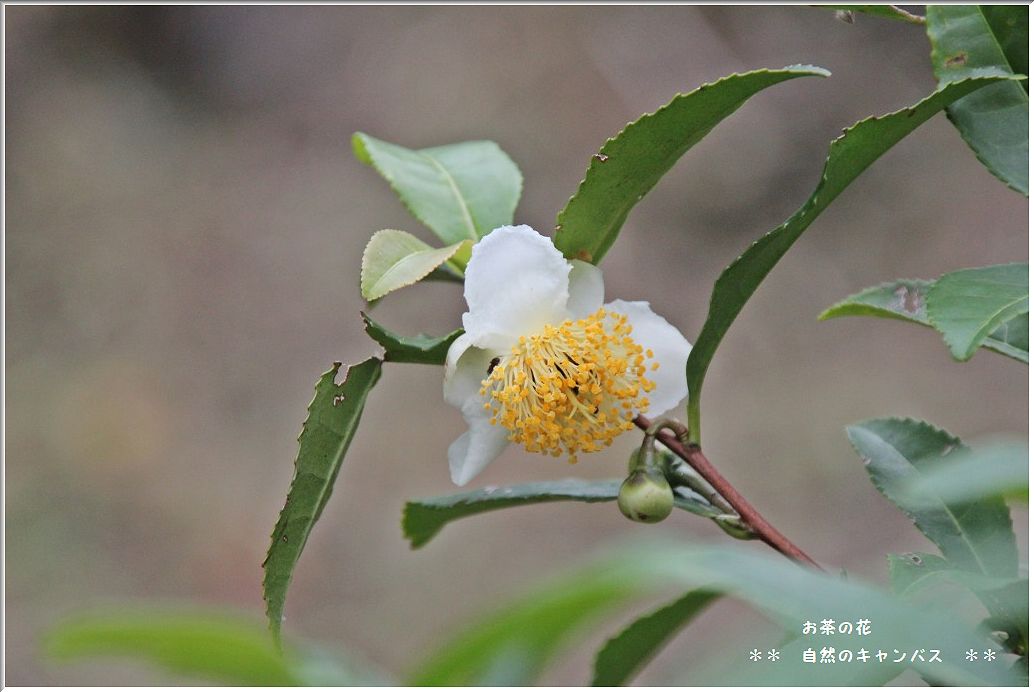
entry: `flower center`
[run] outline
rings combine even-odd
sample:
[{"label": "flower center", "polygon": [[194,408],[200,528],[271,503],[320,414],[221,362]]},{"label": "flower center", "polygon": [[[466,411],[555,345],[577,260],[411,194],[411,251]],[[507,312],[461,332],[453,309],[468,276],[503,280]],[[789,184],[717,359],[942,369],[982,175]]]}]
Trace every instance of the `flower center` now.
[{"label": "flower center", "polygon": [[576,462],[578,453],[598,451],[607,446],[622,432],[632,429],[635,412],[649,408],[648,394],[656,384],[645,376],[647,369],[656,370],[658,363],[646,364],[654,355],[630,338],[632,329],[625,315],[601,309],[586,318],[546,326],[540,334],[520,338],[509,354],[494,360],[487,377],[482,382],[481,394],[489,398],[484,407],[492,412],[491,423],[502,425],[510,432],[509,440],[522,444],[527,451],[558,456],[566,452],[571,463]]}]

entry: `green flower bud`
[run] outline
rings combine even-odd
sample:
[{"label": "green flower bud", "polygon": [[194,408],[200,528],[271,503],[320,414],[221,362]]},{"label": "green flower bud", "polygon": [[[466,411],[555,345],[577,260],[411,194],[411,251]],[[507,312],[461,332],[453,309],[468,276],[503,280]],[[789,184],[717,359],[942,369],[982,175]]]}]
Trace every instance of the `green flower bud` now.
[{"label": "green flower bud", "polygon": [[635,470],[622,483],[618,497],[618,504],[622,513],[631,520],[646,523],[656,523],[662,521],[671,513],[674,503],[673,491],[661,472],[645,470]]}]

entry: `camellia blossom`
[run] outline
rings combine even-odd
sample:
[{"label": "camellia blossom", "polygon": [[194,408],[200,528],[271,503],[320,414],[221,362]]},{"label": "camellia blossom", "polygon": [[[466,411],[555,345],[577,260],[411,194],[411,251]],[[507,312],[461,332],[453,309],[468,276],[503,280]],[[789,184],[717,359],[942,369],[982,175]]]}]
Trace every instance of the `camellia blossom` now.
[{"label": "camellia blossom", "polygon": [[448,452],[452,480],[459,485],[467,483],[514,442],[530,452],[567,457],[573,464],[578,454],[599,451],[632,426],[637,413],[653,416],[671,409],[686,395],[685,368],[691,346],[678,330],[651,310],[648,303],[616,300],[604,305],[603,273],[591,263],[565,259],[550,240],[525,225],[498,227],[475,245],[466,270],[464,294],[469,309],[462,317],[465,332],[452,343],[447,356],[444,389],[445,399],[460,410],[470,428],[450,445]]}]

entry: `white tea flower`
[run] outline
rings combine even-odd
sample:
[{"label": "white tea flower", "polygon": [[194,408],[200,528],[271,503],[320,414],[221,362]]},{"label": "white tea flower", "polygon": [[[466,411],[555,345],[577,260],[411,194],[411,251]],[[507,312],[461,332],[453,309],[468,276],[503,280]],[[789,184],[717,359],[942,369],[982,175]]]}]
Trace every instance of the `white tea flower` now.
[{"label": "white tea flower", "polygon": [[676,328],[650,310],[648,303],[616,300],[603,305],[603,281],[600,269],[588,263],[565,259],[548,239],[527,226],[501,226],[476,243],[466,270],[464,294],[469,310],[463,316],[464,333],[452,344],[447,357],[444,390],[446,401],[460,409],[470,428],[448,448],[451,478],[459,486],[471,481],[513,441],[531,452],[567,457],[573,463],[579,454],[599,451],[632,426],[637,413],[653,416],[673,408],[686,394],[685,367],[691,346]]}]

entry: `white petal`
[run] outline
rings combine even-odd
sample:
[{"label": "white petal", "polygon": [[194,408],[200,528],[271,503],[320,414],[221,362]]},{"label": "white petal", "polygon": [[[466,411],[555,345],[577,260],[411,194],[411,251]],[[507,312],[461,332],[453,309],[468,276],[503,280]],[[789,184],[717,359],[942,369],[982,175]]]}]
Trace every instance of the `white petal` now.
[{"label": "white petal", "polygon": [[489,424],[489,413],[483,409],[480,400],[471,399],[463,408],[463,414],[470,429],[458,437],[449,447],[448,455],[451,478],[456,485],[465,485],[497,458],[509,443],[507,430],[501,426]]},{"label": "white petal", "polygon": [[450,404],[461,409],[466,401],[472,397],[478,396],[482,381],[487,375],[487,370],[494,353],[471,346],[471,339],[467,334],[463,334],[454,341],[447,353],[444,386],[444,398]]},{"label": "white petal", "polygon": [[569,277],[569,297],[567,303],[567,309],[571,317],[575,319],[580,319],[598,310],[603,305],[604,291],[603,276],[601,270],[594,265],[580,260],[570,260],[572,267]]},{"label": "white petal", "polygon": [[469,309],[463,316],[464,328],[476,347],[507,350],[519,336],[538,333],[547,324],[559,322],[565,318],[568,298],[568,275],[572,267],[548,239],[527,226],[505,226],[496,229],[475,244],[466,271],[464,293]]},{"label": "white petal", "polygon": [[650,404],[649,410],[641,412],[650,417],[656,416],[671,409],[688,394],[684,369],[692,346],[677,329],[651,310],[647,301],[630,302],[615,300],[605,306],[608,311],[613,311],[626,315],[632,328],[631,338],[645,349],[653,350],[654,360],[660,365],[656,371],[647,371],[646,376],[656,383],[656,388],[649,394]]}]

